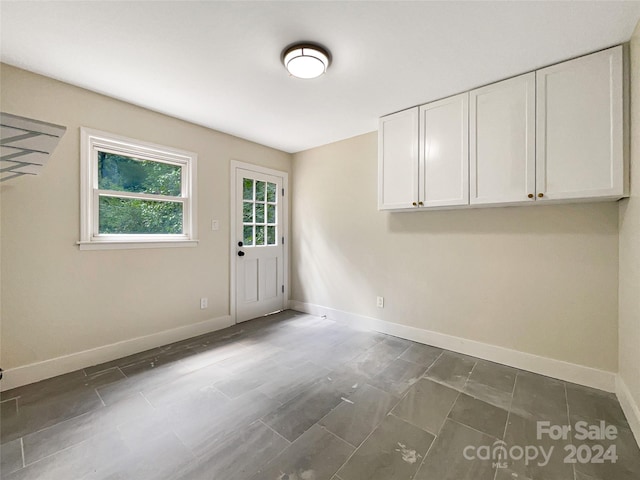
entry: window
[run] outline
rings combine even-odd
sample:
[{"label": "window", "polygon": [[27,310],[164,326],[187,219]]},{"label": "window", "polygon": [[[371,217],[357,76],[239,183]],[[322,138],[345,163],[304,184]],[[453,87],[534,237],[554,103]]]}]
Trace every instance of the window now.
[{"label": "window", "polygon": [[197,154],[138,141],[103,132],[81,128],[81,240],[80,249],[121,248],[137,248],[171,246],[196,246],[195,206],[195,182]]},{"label": "window", "polygon": [[243,178],[243,242],[244,246],[252,246],[277,245],[277,184],[264,181],[260,181],[249,178]]}]

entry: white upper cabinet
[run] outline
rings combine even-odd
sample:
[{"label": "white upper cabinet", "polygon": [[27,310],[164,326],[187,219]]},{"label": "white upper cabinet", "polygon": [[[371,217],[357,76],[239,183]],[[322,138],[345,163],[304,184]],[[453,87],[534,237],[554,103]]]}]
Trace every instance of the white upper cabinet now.
[{"label": "white upper cabinet", "polygon": [[470,201],[471,205],[528,203],[535,201],[535,92],[536,78],[533,72],[470,91],[470,121],[469,125],[470,157]]},{"label": "white upper cabinet", "polygon": [[436,207],[468,205],[469,201],[468,183],[469,179],[468,142],[468,113],[469,93],[464,93],[446,99],[420,106],[420,119],[419,206]]},{"label": "white upper cabinet", "polygon": [[380,118],[379,123],[378,146],[379,161],[378,166],[378,206],[380,210],[412,208],[417,205],[418,193],[418,107],[410,109]]},{"label": "white upper cabinet", "polygon": [[624,148],[623,77],[623,46],[613,48],[545,68],[537,71],[537,126],[536,131],[537,201],[570,199],[607,198],[618,199],[626,194],[627,186]]},{"label": "white upper cabinet", "polygon": [[379,133],[379,209],[398,210],[433,208],[573,202],[577,201],[616,200],[628,195],[628,91],[626,65],[622,45],[612,48],[381,118]]}]

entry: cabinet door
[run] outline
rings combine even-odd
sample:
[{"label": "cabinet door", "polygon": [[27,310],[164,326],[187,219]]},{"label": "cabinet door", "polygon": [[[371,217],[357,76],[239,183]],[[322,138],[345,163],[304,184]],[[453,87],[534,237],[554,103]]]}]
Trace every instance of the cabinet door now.
[{"label": "cabinet door", "polygon": [[477,204],[535,202],[535,72],[527,74],[474,90],[470,92],[470,204]]},{"label": "cabinet door", "polygon": [[378,210],[413,208],[413,204],[418,200],[418,107],[393,114],[379,119],[378,146],[379,163],[378,168]]},{"label": "cabinet door", "polygon": [[624,195],[623,108],[623,68],[622,47],[619,46],[537,71],[537,174],[536,179],[538,200],[570,199],[600,197],[620,197]]},{"label": "cabinet door", "polygon": [[469,201],[468,113],[468,93],[464,93],[443,100],[420,106],[420,164],[419,189],[421,206],[429,207],[444,206],[467,205]]}]

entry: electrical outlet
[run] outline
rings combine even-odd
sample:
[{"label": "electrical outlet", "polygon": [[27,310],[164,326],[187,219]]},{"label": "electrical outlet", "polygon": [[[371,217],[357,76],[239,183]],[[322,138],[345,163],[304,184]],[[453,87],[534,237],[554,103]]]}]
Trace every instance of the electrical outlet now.
[{"label": "electrical outlet", "polygon": [[200,308],[202,309],[204,309],[208,308],[208,298],[205,297],[200,299]]},{"label": "electrical outlet", "polygon": [[384,298],[385,297],[379,296],[377,298],[376,306],[379,308],[384,308]]}]

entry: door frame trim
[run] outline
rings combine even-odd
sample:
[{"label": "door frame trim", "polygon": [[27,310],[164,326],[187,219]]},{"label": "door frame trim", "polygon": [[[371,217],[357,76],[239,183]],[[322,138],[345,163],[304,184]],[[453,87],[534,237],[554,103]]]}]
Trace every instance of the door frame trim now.
[{"label": "door frame trim", "polygon": [[283,305],[283,309],[287,308],[289,301],[290,288],[289,283],[289,261],[290,247],[289,224],[289,193],[288,182],[289,172],[282,171],[262,166],[235,160],[231,160],[230,165],[230,227],[229,238],[230,242],[229,246],[230,264],[230,289],[229,306],[230,316],[234,324],[237,324],[236,301],[236,242],[238,241],[236,237],[236,219],[237,209],[236,200],[237,170],[241,169],[264,174],[280,177],[282,178],[282,187],[285,191],[282,204],[282,214],[283,218],[282,227],[282,235],[285,239],[283,251],[283,280],[284,284]]}]

